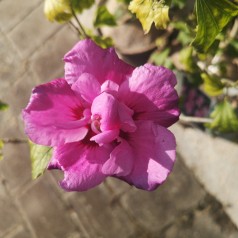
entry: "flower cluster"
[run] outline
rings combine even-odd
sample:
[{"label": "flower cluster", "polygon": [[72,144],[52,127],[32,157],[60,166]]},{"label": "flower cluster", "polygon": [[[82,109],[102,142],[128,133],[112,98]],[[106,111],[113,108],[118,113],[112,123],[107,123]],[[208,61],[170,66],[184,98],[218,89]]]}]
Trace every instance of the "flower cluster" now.
[{"label": "flower cluster", "polygon": [[59,184],[67,191],[85,191],[99,184],[108,176],[113,176],[141,189],[153,190],[165,181],[173,166],[175,159],[175,149],[176,145],[174,135],[166,128],[178,120],[179,115],[177,94],[174,88],[176,81],[175,75],[168,69],[147,64],[137,68],[132,67],[119,59],[113,48],[103,50],[92,41],[87,39],[78,43],[64,56],[65,66],[65,78],[57,79],[45,84],[38,86],[34,89],[29,103],[23,111],[23,117],[25,124],[25,132],[34,143],[53,147],[53,155],[48,167],[50,169],[61,169],[64,173],[64,178]]}]

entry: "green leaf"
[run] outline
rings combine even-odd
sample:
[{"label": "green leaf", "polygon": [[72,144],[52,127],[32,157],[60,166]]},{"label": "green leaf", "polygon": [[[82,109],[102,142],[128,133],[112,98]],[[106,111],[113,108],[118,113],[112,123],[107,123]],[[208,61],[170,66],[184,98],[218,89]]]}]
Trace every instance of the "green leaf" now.
[{"label": "green leaf", "polygon": [[178,36],[175,38],[184,46],[188,46],[192,40],[191,34],[192,36],[192,31],[191,29],[186,22],[180,21],[174,21],[176,22],[171,22],[171,26],[172,26],[180,31],[177,32],[179,32]]},{"label": "green leaf", "polygon": [[207,51],[214,41],[216,37],[223,29],[232,19],[234,17],[238,15],[238,6],[234,4],[228,0],[196,0],[196,4],[197,26],[197,33],[195,38],[192,44],[199,52],[207,52]]},{"label": "green leaf", "polygon": [[167,57],[169,56],[170,50],[171,49],[167,48],[161,52],[158,53],[158,52],[153,53],[151,56],[151,60],[157,65],[163,65]]},{"label": "green leaf", "polygon": [[8,109],[8,105],[4,103],[1,101],[0,102],[0,111]]},{"label": "green leaf", "polygon": [[191,73],[196,73],[198,71],[198,67],[193,56],[193,48],[191,47],[187,47],[183,49],[182,49],[179,54],[179,60],[180,62],[183,66],[185,71]]},{"label": "green leaf", "polygon": [[204,90],[208,95],[213,96],[217,96],[223,93],[223,89],[225,86],[218,77],[214,76],[211,76],[205,73],[202,73],[201,76],[204,82]]},{"label": "green leaf", "polygon": [[173,5],[181,9],[184,7],[185,7],[186,3],[186,0],[173,0],[172,3]]},{"label": "green leaf", "polygon": [[75,11],[79,13],[80,13],[85,9],[87,9],[91,7],[95,2],[95,0],[71,0],[71,3],[74,10]]},{"label": "green leaf", "polygon": [[135,13],[137,18],[138,18],[142,25],[145,34],[149,32],[153,23],[155,23],[155,27],[158,29],[164,29],[167,27],[169,20],[169,8],[171,1],[172,0],[132,0],[129,6],[129,10],[133,13]]},{"label": "green leaf", "polygon": [[70,4],[70,0],[45,0],[44,7],[44,13],[46,17],[49,21],[58,21],[56,22],[62,23],[66,22],[70,20],[72,16],[72,12]]},{"label": "green leaf", "polygon": [[30,146],[30,154],[32,170],[32,178],[35,179],[42,175],[46,169],[52,155],[51,150],[51,148],[49,147],[33,144],[32,142],[29,142]]},{"label": "green leaf", "polygon": [[103,26],[115,26],[116,24],[116,22],[114,16],[110,13],[106,7],[107,6],[101,5],[103,6],[99,6],[96,12],[96,17],[94,22],[94,26],[97,28]]},{"label": "green leaf", "polygon": [[0,139],[0,160],[4,159],[3,158],[3,147],[4,145],[3,140]]},{"label": "green leaf", "polygon": [[170,49],[168,48],[164,49],[163,51],[159,52],[154,52],[150,57],[150,61],[151,61],[155,64],[160,66],[161,65],[165,66],[167,68],[172,68],[173,66],[173,64],[170,58],[169,57]]},{"label": "green leaf", "polygon": [[231,105],[227,100],[224,100],[224,101],[216,105],[213,111],[210,116],[213,119],[212,123],[208,124],[207,127],[211,128],[224,133],[225,132],[233,132],[238,131],[238,118],[235,111]]},{"label": "green leaf", "polygon": [[105,49],[113,46],[113,44],[114,46],[113,41],[111,37],[104,37],[95,35],[91,35],[90,38],[98,45],[102,48]]}]

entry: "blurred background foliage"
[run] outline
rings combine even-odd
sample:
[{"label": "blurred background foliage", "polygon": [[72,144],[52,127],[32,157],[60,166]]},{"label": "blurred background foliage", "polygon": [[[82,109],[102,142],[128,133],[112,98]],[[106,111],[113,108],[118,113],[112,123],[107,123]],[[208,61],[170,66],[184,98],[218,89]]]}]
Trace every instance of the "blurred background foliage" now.
[{"label": "blurred background foliage", "polygon": [[[45,15],[51,21],[55,21],[59,23],[68,23],[76,30],[81,38],[89,37],[102,47],[105,48],[115,45],[112,38],[103,34],[103,27],[116,27],[120,24],[124,24],[131,21],[139,20],[145,34],[150,34],[156,27],[159,36],[154,39],[154,50],[150,57],[149,62],[159,65],[163,65],[169,68],[183,73],[183,90],[186,96],[181,95],[182,112],[187,116],[204,117],[210,117],[213,123],[205,124],[205,126],[217,133],[229,133],[238,131],[237,101],[238,89],[238,58],[238,33],[238,5],[237,0],[197,0],[193,1],[177,0],[120,0],[114,1],[114,7],[111,12],[108,7],[111,1],[107,0],[99,1],[89,0],[45,0]],[[80,15],[83,11],[93,7],[95,8],[95,13],[92,28],[88,29],[83,26],[80,21]],[[189,98],[189,94],[185,90],[195,90],[194,97]],[[193,106],[189,104],[197,104]]]}]

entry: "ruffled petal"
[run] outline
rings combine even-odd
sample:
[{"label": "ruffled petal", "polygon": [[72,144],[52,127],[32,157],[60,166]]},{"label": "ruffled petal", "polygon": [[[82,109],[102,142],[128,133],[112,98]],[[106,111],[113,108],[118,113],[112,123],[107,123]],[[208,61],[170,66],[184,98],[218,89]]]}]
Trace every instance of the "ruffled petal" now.
[{"label": "ruffled petal", "polygon": [[120,128],[125,132],[134,132],[136,130],[136,126],[134,121],[132,117],[134,113],[134,112],[123,103],[119,103],[119,109],[118,107],[119,112],[120,122]]},{"label": "ruffled petal", "polygon": [[81,97],[89,104],[91,105],[92,101],[93,103],[94,98],[100,94],[100,85],[96,78],[91,74],[85,73],[81,74],[78,79],[71,87],[75,94]]},{"label": "ruffled petal", "polygon": [[134,119],[139,120],[151,120],[163,126],[167,127],[171,125],[177,121],[179,116],[178,101],[178,96],[176,91],[174,87],[176,83],[176,78],[172,71],[163,67],[159,67],[148,64],[137,68],[133,72],[131,77],[127,80],[123,82],[119,89],[119,100],[125,103],[129,107],[135,111]]},{"label": "ruffled petal", "polygon": [[61,187],[67,191],[85,191],[96,186],[102,182],[107,176],[101,172],[102,166],[109,157],[112,150],[112,147],[106,147],[92,146],[79,142],[62,145],[56,148],[53,155],[53,161],[57,161],[61,169],[64,173],[64,179],[60,183]]},{"label": "ruffled petal", "polygon": [[132,149],[128,143],[124,140],[112,151],[112,153],[110,155],[110,159],[105,162],[102,168],[102,172],[106,175],[110,175],[111,176],[115,175],[120,176],[125,176],[131,173],[134,163],[134,155]]},{"label": "ruffled petal", "polygon": [[117,129],[113,130],[110,130],[104,131],[90,138],[92,139],[89,140],[94,141],[101,146],[105,144],[107,144],[114,141],[119,135],[119,130]]},{"label": "ruffled petal", "polygon": [[134,68],[120,60],[115,52],[114,48],[103,49],[98,46],[90,39],[86,39],[79,42],[64,56],[65,66],[65,77],[69,84],[76,82],[80,75],[84,73],[88,73],[94,75],[101,85],[105,80],[110,80],[120,85],[126,78],[130,75]]},{"label": "ruffled petal", "polygon": [[48,170],[52,170],[57,169],[61,170],[60,164],[59,164],[57,159],[53,156],[50,161],[47,167]]},{"label": "ruffled petal", "polygon": [[84,109],[79,98],[75,96],[70,87],[64,79],[58,79],[49,83],[38,86],[33,91],[30,101],[25,110],[23,110],[23,117],[25,124],[25,132],[33,142],[43,145],[52,146],[82,140],[86,135],[88,131],[86,126],[90,119],[90,112]]},{"label": "ruffled petal", "polygon": [[101,86],[101,92],[106,92],[110,93],[114,96],[118,95],[117,94],[118,88],[119,90],[119,85],[116,83],[110,80],[106,80]]},{"label": "ruffled petal", "polygon": [[118,112],[118,101],[115,97],[108,93],[104,92],[94,99],[91,109],[93,119],[95,116],[96,118],[100,117],[100,127],[101,131],[103,131],[117,129],[120,127],[120,124]]},{"label": "ruffled petal", "polygon": [[138,188],[151,191],[155,189],[164,182],[171,171],[176,157],[175,148],[176,150],[176,144],[174,136],[169,130],[163,127],[157,125],[149,121],[141,121],[136,123],[137,129],[135,133],[130,133],[127,139],[127,143],[128,142],[132,148],[135,158],[133,170],[128,176],[117,176],[121,179]]}]

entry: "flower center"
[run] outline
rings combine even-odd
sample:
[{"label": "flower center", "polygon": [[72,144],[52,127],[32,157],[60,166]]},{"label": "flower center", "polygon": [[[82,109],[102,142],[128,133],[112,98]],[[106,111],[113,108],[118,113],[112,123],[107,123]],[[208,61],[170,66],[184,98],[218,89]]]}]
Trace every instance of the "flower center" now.
[{"label": "flower center", "polygon": [[91,128],[93,132],[97,134],[101,133],[100,125],[101,125],[100,121],[101,119],[100,115],[96,114],[92,116],[91,121],[92,119],[91,124]]},{"label": "flower center", "polygon": [[72,109],[72,113],[73,113],[74,120],[79,120],[83,118],[83,108],[80,106],[77,107]]}]

